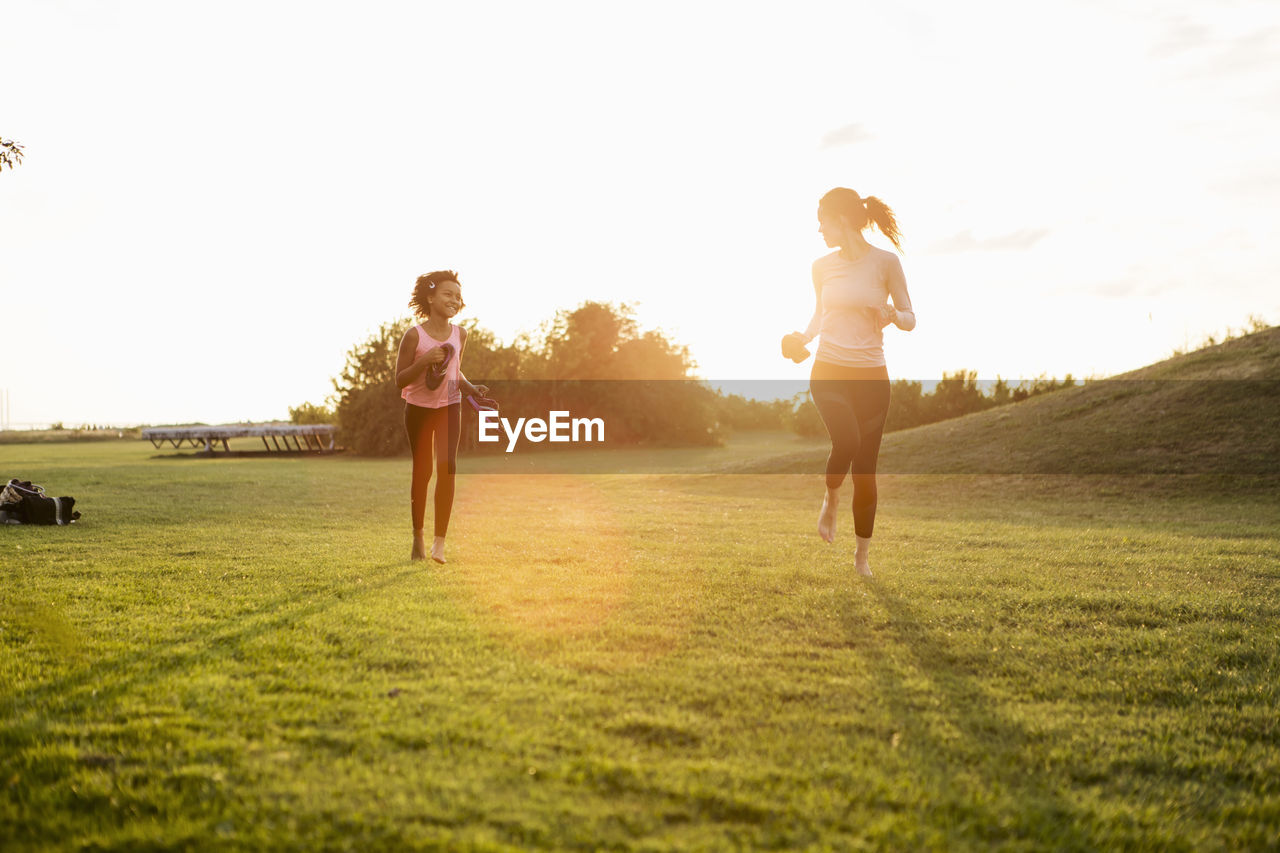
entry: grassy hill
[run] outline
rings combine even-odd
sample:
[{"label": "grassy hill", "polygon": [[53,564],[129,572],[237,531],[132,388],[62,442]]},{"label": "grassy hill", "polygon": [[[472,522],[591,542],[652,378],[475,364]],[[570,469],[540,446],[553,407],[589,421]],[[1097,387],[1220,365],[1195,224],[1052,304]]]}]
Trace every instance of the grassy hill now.
[{"label": "grassy hill", "polygon": [[[960,418],[885,435],[878,469],[884,473],[1066,474],[1191,474],[1270,478],[1280,475],[1280,326],[1148,366],[1129,373]],[[826,452],[806,451],[760,461],[751,470],[757,473],[793,473],[818,470]]]}]

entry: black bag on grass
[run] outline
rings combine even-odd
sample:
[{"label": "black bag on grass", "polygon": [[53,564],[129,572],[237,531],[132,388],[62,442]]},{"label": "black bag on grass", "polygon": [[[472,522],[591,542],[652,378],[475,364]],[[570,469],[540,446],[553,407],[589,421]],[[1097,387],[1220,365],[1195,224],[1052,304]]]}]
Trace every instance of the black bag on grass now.
[{"label": "black bag on grass", "polygon": [[53,525],[67,525],[80,518],[82,513],[74,510],[75,497],[49,497],[44,494],[44,489],[27,481],[21,481],[15,478],[10,480],[0,493],[0,521],[11,523]]}]

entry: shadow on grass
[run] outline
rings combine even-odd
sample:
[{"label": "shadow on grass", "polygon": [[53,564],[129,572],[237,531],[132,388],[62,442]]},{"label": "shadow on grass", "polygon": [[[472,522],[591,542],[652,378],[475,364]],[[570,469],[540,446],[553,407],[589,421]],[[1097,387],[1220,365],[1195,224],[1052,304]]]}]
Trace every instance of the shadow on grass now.
[{"label": "shadow on grass", "polygon": [[310,592],[277,597],[236,615],[231,626],[224,620],[186,633],[164,647],[149,646],[90,661],[67,674],[16,693],[0,694],[0,744],[4,747],[0,765],[0,777],[6,774],[19,759],[18,749],[34,741],[42,731],[89,706],[101,706],[144,685],[157,683],[173,673],[236,655],[244,643],[320,613],[355,596],[363,596],[423,573],[420,567],[405,568],[398,562],[378,567],[384,570],[402,569],[375,581],[362,583],[344,590],[342,596],[318,596]]},{"label": "shadow on grass", "polygon": [[877,693],[898,722],[903,757],[926,794],[922,824],[947,828],[949,843],[954,833],[975,844],[1029,843],[1055,849],[1095,849],[1098,842],[1096,817],[1069,804],[1050,781],[1037,776],[1034,756],[1044,738],[1001,712],[999,699],[985,691],[935,628],[910,603],[877,580],[869,587],[888,617],[877,647],[864,636],[873,628],[862,622],[846,624],[852,639],[875,650],[866,656]]},{"label": "shadow on grass", "polygon": [[[306,798],[253,802],[257,771],[239,747],[222,739],[223,731],[251,710],[232,707],[209,713],[180,699],[182,673],[192,670],[240,670],[253,680],[274,675],[240,658],[253,641],[296,626],[326,611],[431,575],[426,568],[396,561],[367,569],[360,584],[347,584],[328,594],[298,591],[258,601],[224,620],[191,629],[160,645],[134,640],[130,649],[75,665],[71,671],[21,690],[0,689],[0,847],[81,846],[119,850],[197,848],[219,839],[232,849],[260,849],[262,813],[300,842],[297,849],[329,848],[337,837],[359,849],[405,849],[467,820],[420,815],[413,824],[333,815],[299,806]],[[165,709],[131,709],[130,701],[174,706],[172,712],[188,719],[147,719],[166,716]],[[200,736],[187,739],[193,726]]]}]

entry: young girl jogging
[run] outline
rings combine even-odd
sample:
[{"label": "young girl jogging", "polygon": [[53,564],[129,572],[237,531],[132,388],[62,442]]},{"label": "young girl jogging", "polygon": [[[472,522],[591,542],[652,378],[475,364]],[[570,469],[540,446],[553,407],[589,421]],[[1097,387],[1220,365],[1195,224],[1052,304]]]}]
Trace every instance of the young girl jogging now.
[{"label": "young girl jogging", "polygon": [[812,275],[816,306],[807,330],[786,335],[782,341],[783,354],[800,363],[809,355],[805,347],[816,335],[821,337],[811,374],[811,396],[828,431],[832,446],[826,467],[826,490],[818,522],[818,534],[827,542],[834,541],[841,485],[852,468],[853,492],[852,505],[856,538],[855,568],[862,576],[870,576],[869,551],[877,506],[876,463],[890,398],[890,383],[883,351],[883,328],[891,323],[908,332],[916,323],[899,258],[893,253],[871,246],[862,234],[872,223],[900,250],[900,235],[893,211],[874,195],[864,199],[851,189],[835,188],[821,198],[818,209],[819,230],[828,247],[839,247],[813,263]]},{"label": "young girl jogging", "polygon": [[457,272],[436,271],[417,278],[409,306],[421,321],[407,330],[399,346],[395,379],[405,401],[405,425],[412,454],[411,507],[414,540],[410,559],[421,560],[426,558],[424,523],[428,487],[432,472],[433,450],[437,477],[434,501],[434,541],[429,554],[437,563],[445,563],[444,546],[453,501],[457,451],[460,433],[460,405],[463,394],[486,396],[487,386],[473,386],[461,372],[461,360],[466,340],[466,329],[449,322],[464,306]]}]

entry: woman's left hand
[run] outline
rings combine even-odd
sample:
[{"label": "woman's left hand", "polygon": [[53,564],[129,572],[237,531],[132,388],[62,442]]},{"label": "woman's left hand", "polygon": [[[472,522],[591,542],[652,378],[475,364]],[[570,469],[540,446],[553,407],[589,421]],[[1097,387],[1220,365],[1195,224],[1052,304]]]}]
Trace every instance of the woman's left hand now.
[{"label": "woman's left hand", "polygon": [[476,395],[484,397],[487,397],[489,392],[489,387],[485,385],[473,385],[473,390]]},{"label": "woman's left hand", "polygon": [[879,327],[882,329],[888,325],[895,323],[897,319],[897,312],[896,308],[888,304],[879,306],[878,315]]}]

